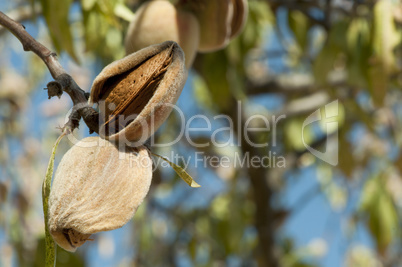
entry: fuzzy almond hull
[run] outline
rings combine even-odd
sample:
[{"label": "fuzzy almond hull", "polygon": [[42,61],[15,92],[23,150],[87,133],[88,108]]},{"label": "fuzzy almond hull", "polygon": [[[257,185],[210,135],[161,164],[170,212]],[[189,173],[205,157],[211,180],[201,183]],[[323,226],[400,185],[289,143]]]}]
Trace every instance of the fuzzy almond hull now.
[{"label": "fuzzy almond hull", "polygon": [[152,177],[152,161],[146,148],[140,147],[135,150],[127,151],[118,148],[111,143],[98,137],[88,137],[75,144],[63,157],[56,171],[49,199],[49,230],[57,244],[68,251],[73,251],[87,240],[91,234],[120,228],[130,220],[148,192]]}]

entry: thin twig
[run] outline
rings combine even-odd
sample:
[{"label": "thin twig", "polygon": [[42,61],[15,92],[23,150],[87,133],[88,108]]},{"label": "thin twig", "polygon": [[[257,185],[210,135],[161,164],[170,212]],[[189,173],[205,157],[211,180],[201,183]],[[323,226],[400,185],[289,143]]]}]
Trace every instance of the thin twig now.
[{"label": "thin twig", "polygon": [[69,129],[72,129],[79,128],[79,122],[81,118],[81,116],[78,111],[77,112],[76,106],[74,106],[67,122],[62,129],[63,133],[65,131],[69,133]]},{"label": "thin twig", "polygon": [[6,15],[0,11],[0,24],[6,28],[14,35],[18,38],[23,46],[24,51],[32,51],[42,59],[47,66],[51,74],[54,79],[63,74],[66,73],[58,61],[55,53],[53,53],[47,48],[38,42],[30,35],[25,31],[25,27],[19,23],[14,21]]},{"label": "thin twig", "polygon": [[64,128],[69,127],[78,127],[77,118],[82,117],[89,128],[90,132],[94,132],[98,133],[99,130],[98,113],[87,104],[87,95],[76,83],[73,79],[64,69],[59,62],[56,54],[51,51],[46,47],[37,41],[26,31],[24,26],[8,17],[5,13],[0,12],[0,25],[2,25],[20,40],[23,47],[24,51],[31,51],[41,58],[46,65],[48,69],[55,81],[48,84],[47,86],[49,98],[60,95],[63,91],[68,93],[73,102],[74,106],[73,112],[78,113],[70,116],[70,118],[74,118],[74,123],[67,124]]},{"label": "thin twig", "polygon": [[[16,9],[12,10],[9,12],[7,12],[7,16],[10,17],[14,18],[14,20],[21,23],[21,22],[33,19],[37,16],[41,15],[42,14],[42,10],[40,5],[38,4],[40,3],[35,3],[33,6],[30,4],[25,5],[17,7]],[[7,28],[0,28],[0,35],[5,34],[3,33],[7,32]]]}]

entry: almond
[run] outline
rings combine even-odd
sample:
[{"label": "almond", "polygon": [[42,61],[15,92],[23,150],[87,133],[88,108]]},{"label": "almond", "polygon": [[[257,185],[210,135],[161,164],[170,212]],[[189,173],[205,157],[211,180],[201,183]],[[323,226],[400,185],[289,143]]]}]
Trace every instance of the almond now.
[{"label": "almond", "polygon": [[148,193],[152,177],[152,161],[148,151],[145,147],[131,148],[118,148],[112,143],[99,137],[87,137],[76,144],[63,156],[55,174],[49,199],[49,231],[58,245],[68,251],[74,251],[86,241],[94,233],[116,229],[121,227],[129,221]]},{"label": "almond", "polygon": [[160,126],[169,115],[183,88],[187,77],[187,71],[184,65],[184,53],[177,43],[170,41],[150,46],[138,51],[108,65],[102,71],[96,78],[92,86],[89,103],[98,103],[102,126],[100,132],[102,137],[111,141],[117,141],[136,146],[143,144]]}]

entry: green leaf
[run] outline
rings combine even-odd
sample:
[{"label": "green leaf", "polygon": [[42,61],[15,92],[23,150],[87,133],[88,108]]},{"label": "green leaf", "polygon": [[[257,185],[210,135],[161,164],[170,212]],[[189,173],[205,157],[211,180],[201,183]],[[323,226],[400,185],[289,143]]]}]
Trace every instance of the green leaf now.
[{"label": "green leaf", "polygon": [[82,9],[86,11],[92,9],[96,3],[96,0],[81,0],[81,3]]},{"label": "green leaf", "polygon": [[346,34],[346,38],[348,49],[348,63],[346,66],[348,70],[348,79],[351,84],[362,87],[368,87],[367,81],[370,77],[369,76],[369,72],[367,66],[371,65],[369,61],[372,55],[371,48],[371,34],[370,25],[367,19],[363,18],[354,18],[351,22]]},{"label": "green leaf", "polygon": [[356,158],[353,154],[353,148],[351,143],[349,142],[348,137],[346,129],[342,129],[339,133],[339,159],[338,166],[345,176],[347,176],[350,180],[352,177],[352,175],[358,165],[358,162],[356,162]]},{"label": "green leaf", "polygon": [[293,11],[290,11],[288,15],[288,20],[289,26],[292,31],[294,35],[295,40],[299,47],[300,47],[301,51],[305,51],[306,47],[307,47],[308,39],[309,21],[307,17],[301,12],[297,10]]},{"label": "green leaf", "polygon": [[116,16],[121,18],[127,21],[127,22],[131,22],[134,18],[135,15],[125,4],[121,3],[117,3],[114,9],[114,12]]},{"label": "green leaf", "polygon": [[173,163],[167,159],[157,154],[151,152],[151,154],[155,156],[160,158],[168,163],[174,170],[179,176],[182,180],[183,180],[190,186],[195,188],[200,187],[202,187],[197,183],[196,183],[192,177],[181,167]]},{"label": "green leaf", "polygon": [[381,176],[369,179],[364,186],[361,198],[360,210],[368,215],[367,225],[376,243],[378,249],[381,255],[385,255],[387,248],[397,235],[397,230],[399,229],[398,222],[398,216],[394,204],[390,195]]},{"label": "green leaf", "polygon": [[63,132],[56,141],[52,149],[52,153],[49,161],[46,173],[45,178],[42,185],[42,198],[44,215],[45,227],[45,250],[46,248],[45,265],[46,267],[50,267],[55,266],[56,254],[56,247],[52,237],[49,232],[48,225],[48,201],[50,193],[51,187],[51,182],[53,173],[55,153],[58,145],[61,140],[65,135]]},{"label": "green leaf", "polygon": [[395,22],[392,14],[396,6],[389,0],[383,0],[377,2],[374,8],[374,49],[375,52],[380,58],[385,67],[389,70],[394,67],[395,61],[393,50],[399,42],[400,40],[398,32],[397,33]]},{"label": "green leaf", "polygon": [[[120,21],[115,13],[117,6],[111,1],[105,3],[100,1],[99,1],[89,10],[83,10],[84,39],[85,41],[85,50],[90,51],[98,55],[102,59],[104,64],[109,63],[114,60],[124,57],[124,47],[122,44],[123,36]],[[102,46],[99,45],[101,42]]]},{"label": "green leaf", "polygon": [[393,18],[391,15],[395,7],[391,1],[387,0],[383,0],[377,2],[374,8],[374,32],[372,38],[373,48],[375,56],[372,60],[372,65],[369,69],[369,87],[373,101],[376,106],[382,106],[384,101],[389,84],[389,77],[395,69],[396,61],[394,50],[400,41],[400,37]]},{"label": "green leaf", "polygon": [[386,68],[385,65],[380,62],[377,62],[377,63],[368,68],[369,77],[368,82],[371,98],[376,107],[380,107],[383,106],[386,95],[388,90],[389,82],[389,73]]},{"label": "green leaf", "polygon": [[72,35],[70,29],[70,23],[68,17],[71,4],[72,0],[57,1],[51,0],[41,0],[41,3],[44,17],[48,27],[50,35],[56,50],[59,53],[64,50],[77,62],[79,62],[74,50],[73,40]]},{"label": "green leaf", "polygon": [[211,94],[205,81],[201,76],[196,74],[193,79],[193,88],[195,97],[195,101],[203,108],[204,108],[209,111],[214,111],[213,99],[212,98]]},{"label": "green leaf", "polygon": [[240,37],[244,46],[248,50],[257,46],[264,38],[267,32],[267,28],[275,23],[275,16],[269,6],[268,3],[260,1],[249,1],[249,12],[246,24],[244,29]]},{"label": "green leaf", "polygon": [[346,50],[347,52],[347,45],[345,41],[345,34],[349,26],[349,20],[340,20],[332,26],[331,30],[327,39],[323,46],[321,52],[319,53],[314,61],[313,69],[317,84],[326,84],[328,79],[328,74],[334,70],[335,63]]},{"label": "green leaf", "polygon": [[202,69],[203,77],[211,96],[213,101],[212,105],[219,109],[218,112],[227,112],[232,109],[231,94],[229,81],[224,77],[227,77],[229,62],[229,60],[224,50],[223,50],[212,53],[208,53],[203,56],[203,63],[201,67]]},{"label": "green leaf", "polygon": [[[297,151],[301,151],[305,150],[305,146],[303,142],[304,141],[307,145],[311,145],[311,144],[314,140],[314,136],[311,127],[307,127],[303,128],[303,126],[304,118],[296,118],[286,122],[285,126],[284,124],[285,132],[286,143],[289,147],[289,148],[293,149]],[[303,130],[303,134],[302,136],[302,132]]]}]

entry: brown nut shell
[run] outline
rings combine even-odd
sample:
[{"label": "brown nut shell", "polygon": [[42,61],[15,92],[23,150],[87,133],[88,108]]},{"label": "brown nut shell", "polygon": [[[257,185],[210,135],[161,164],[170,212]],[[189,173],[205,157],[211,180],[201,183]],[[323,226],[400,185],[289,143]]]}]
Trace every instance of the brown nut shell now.
[{"label": "brown nut shell", "polygon": [[56,171],[49,199],[49,230],[56,243],[67,251],[74,251],[86,241],[94,233],[116,229],[121,227],[129,221],[149,191],[152,177],[152,162],[147,148],[141,147],[127,151],[119,149],[111,143],[99,137],[88,137],[75,144],[63,157]]},{"label": "brown nut shell", "polygon": [[168,1],[164,0],[157,0],[143,3],[137,11],[135,16],[128,28],[125,40],[125,45],[126,53],[129,54],[151,45],[160,43],[169,40],[177,42],[184,51],[185,57],[186,67],[190,68],[194,60],[197,50],[199,42],[199,23],[193,14],[184,10],[178,9]]},{"label": "brown nut shell", "polygon": [[156,131],[169,115],[183,88],[187,77],[187,71],[184,65],[184,53],[178,44],[169,40],[163,43],[150,46],[127,56],[106,66],[93,82],[90,98],[90,104],[99,103],[100,114],[104,120],[105,131],[99,131],[102,137],[111,141],[134,142],[137,146],[142,144]]},{"label": "brown nut shell", "polygon": [[244,27],[247,20],[248,14],[248,4],[247,0],[231,0],[233,4],[233,16],[231,26],[231,34],[230,39],[232,39],[238,36],[242,31]]},{"label": "brown nut shell", "polygon": [[233,15],[233,4],[231,0],[205,0],[200,2],[200,4],[194,12],[200,24],[200,41],[198,51],[203,53],[216,51],[222,49],[229,43],[231,34],[231,27]]}]

